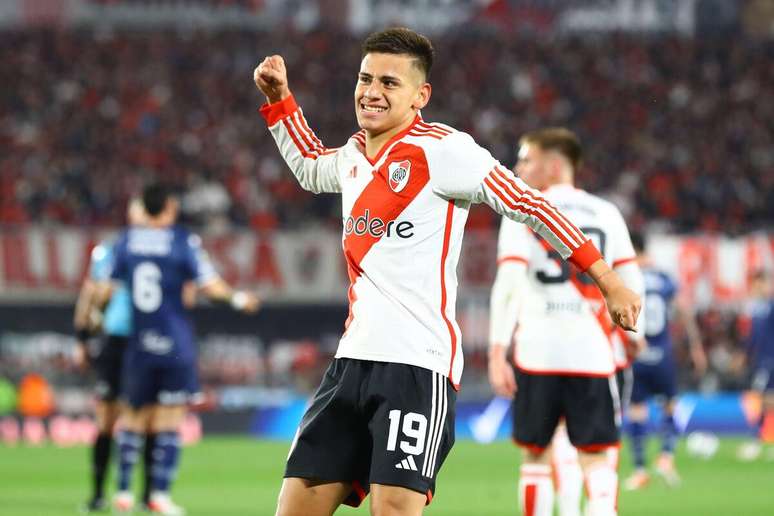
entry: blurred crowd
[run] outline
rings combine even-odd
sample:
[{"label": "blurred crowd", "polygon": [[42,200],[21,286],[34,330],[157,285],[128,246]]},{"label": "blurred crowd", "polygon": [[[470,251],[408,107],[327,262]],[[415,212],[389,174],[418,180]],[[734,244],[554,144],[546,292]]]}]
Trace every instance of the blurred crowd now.
[{"label": "blurred crowd", "polygon": [[[163,177],[180,188],[186,221],[215,231],[240,226],[260,230],[315,224],[339,227],[340,210],[336,196],[313,196],[301,190],[284,166],[256,109],[263,101],[252,83],[252,70],[265,55],[279,52],[287,61],[291,85],[311,124],[329,147],[341,146],[355,130],[352,93],[359,64],[359,36],[325,30],[300,34],[288,26],[268,32],[210,32],[10,31],[0,35],[0,225],[34,222],[87,225],[121,225],[127,199],[147,178]],[[580,133],[587,152],[578,185],[609,196],[621,207],[633,227],[686,232],[701,230],[739,233],[774,225],[774,149],[772,145],[774,112],[774,42],[751,42],[743,38],[697,39],[627,35],[545,38],[471,26],[434,38],[438,57],[432,73],[433,97],[423,116],[469,132],[507,166],[514,164],[518,135],[537,126],[563,124]],[[474,210],[470,225],[495,226],[497,218],[487,210]]]}]

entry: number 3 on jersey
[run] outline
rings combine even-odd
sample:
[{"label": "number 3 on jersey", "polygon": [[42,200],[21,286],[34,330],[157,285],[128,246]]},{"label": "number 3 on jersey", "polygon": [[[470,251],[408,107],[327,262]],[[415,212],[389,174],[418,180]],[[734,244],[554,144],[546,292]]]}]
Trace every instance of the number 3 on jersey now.
[{"label": "number 3 on jersey", "polygon": [[[555,260],[558,264],[560,269],[556,274],[551,274],[543,270],[536,270],[536,277],[541,283],[548,284],[559,284],[569,280],[573,272],[568,261],[563,260],[560,254],[553,249],[547,249],[548,258]],[[606,234],[600,229],[596,227],[583,227],[578,228],[587,235],[601,253],[604,253],[606,241]],[[586,274],[580,272],[577,276],[579,282],[585,284],[594,284],[593,280]],[[536,238],[541,239],[536,233]]]},{"label": "number 3 on jersey", "polygon": [[162,302],[162,290],[160,285],[162,274],[160,268],[153,262],[146,261],[139,264],[134,270],[133,275],[132,296],[134,305],[141,311],[148,313],[156,311],[160,306]]},{"label": "number 3 on jersey", "polygon": [[[419,455],[424,451],[427,423],[427,418],[422,414],[412,412],[408,412],[403,417],[402,432],[404,436],[412,440],[413,443],[408,440],[401,440],[400,444],[400,448],[404,453],[412,455]],[[398,431],[400,427],[401,414],[400,410],[395,409],[390,411],[388,415],[390,423],[387,446],[387,451],[395,451],[398,437]]]}]

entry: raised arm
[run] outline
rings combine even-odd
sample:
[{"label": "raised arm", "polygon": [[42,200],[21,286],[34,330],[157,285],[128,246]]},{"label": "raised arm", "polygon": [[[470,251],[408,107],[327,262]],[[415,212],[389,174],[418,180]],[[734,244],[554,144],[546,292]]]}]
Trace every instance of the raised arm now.
[{"label": "raised arm", "polygon": [[329,192],[333,193],[341,191],[338,161],[339,161],[339,150],[326,148],[308,125],[288,86],[287,73],[282,56],[275,55],[267,57],[254,71],[254,81],[259,90],[266,96],[268,102],[260,108],[260,112],[265,119],[283,157],[303,188],[314,193]]}]

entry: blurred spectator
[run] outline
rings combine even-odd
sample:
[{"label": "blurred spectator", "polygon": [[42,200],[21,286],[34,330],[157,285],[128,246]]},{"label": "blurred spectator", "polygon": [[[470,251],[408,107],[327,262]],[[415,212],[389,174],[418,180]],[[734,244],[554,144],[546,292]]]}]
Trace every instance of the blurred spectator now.
[{"label": "blurred spectator", "polygon": [[[330,146],[342,145],[356,129],[351,94],[358,69],[360,37],[330,30],[299,33],[289,26],[270,32],[220,32],[4,31],[0,40],[0,224],[36,223],[120,225],[126,200],[148,178],[162,176],[182,189],[188,222],[218,228],[240,225],[256,229],[291,228],[317,221],[338,227],[340,215],[337,197],[306,195],[275,157],[274,144],[254,110],[263,102],[251,82],[253,68],[265,54],[280,53],[286,58],[294,91],[322,139]],[[567,124],[581,135],[589,155],[577,181],[586,189],[604,192],[621,205],[636,230],[655,223],[664,230],[742,232],[774,225],[774,148],[771,144],[774,96],[766,85],[774,84],[774,42],[735,37],[690,39],[614,34],[583,38],[543,39],[471,25],[435,38],[439,58],[433,72],[433,98],[423,115],[471,133],[508,167],[513,163],[518,135],[545,124]],[[484,209],[470,218],[478,228],[496,224],[495,215]]]}]

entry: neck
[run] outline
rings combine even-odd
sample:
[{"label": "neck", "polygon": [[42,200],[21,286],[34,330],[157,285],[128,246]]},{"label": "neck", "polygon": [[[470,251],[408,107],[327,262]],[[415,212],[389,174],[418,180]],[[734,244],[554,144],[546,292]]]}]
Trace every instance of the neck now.
[{"label": "neck", "polygon": [[376,156],[384,145],[392,138],[412,125],[413,122],[417,115],[412,111],[409,118],[391,129],[378,134],[370,131],[366,130],[365,134],[366,138],[366,142],[365,149],[367,157],[371,158]]}]

